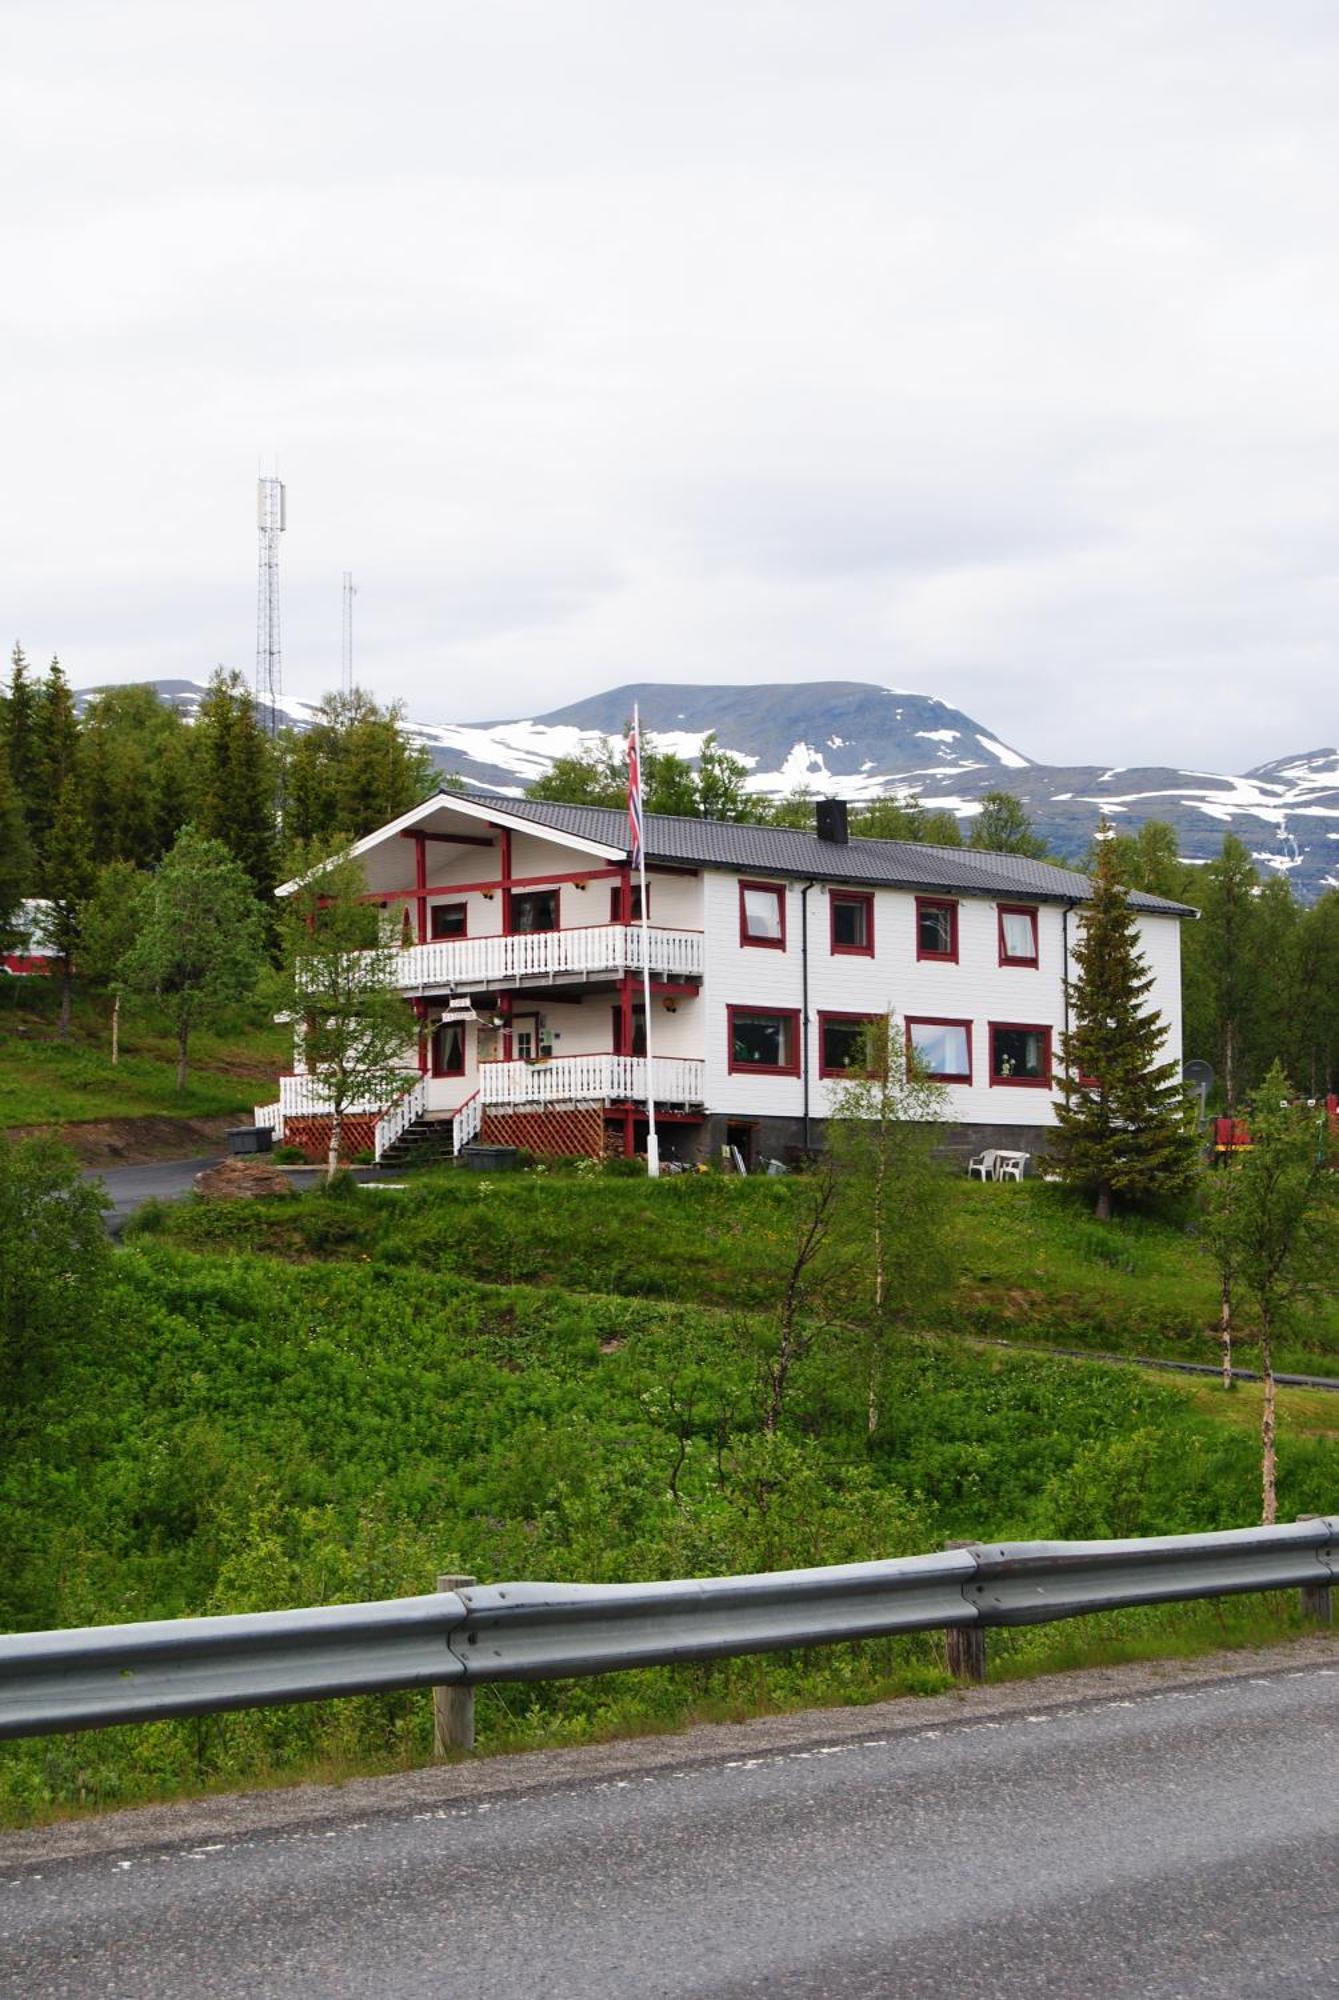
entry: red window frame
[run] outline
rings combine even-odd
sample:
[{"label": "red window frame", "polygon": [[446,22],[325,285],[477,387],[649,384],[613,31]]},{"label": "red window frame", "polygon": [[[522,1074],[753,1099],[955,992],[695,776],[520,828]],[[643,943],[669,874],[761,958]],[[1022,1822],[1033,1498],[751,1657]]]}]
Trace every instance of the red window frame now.
[{"label": "red window frame", "polygon": [[867,1077],[873,1073],[868,1070],[828,1066],[824,1056],[824,1031],[828,1023],[857,1023],[863,1026],[873,1025],[885,1017],[879,1014],[856,1011],[827,1010],[817,1012],[818,1038],[818,1073],[821,1078],[835,1078]]},{"label": "red window frame", "polygon": [[[998,953],[1000,966],[1037,969],[1039,963],[1039,933],[1038,906],[1032,905],[1000,903],[997,908]],[[1032,950],[1030,957],[1011,954],[1006,950],[1005,916],[1026,916],[1031,920]]]},{"label": "red window frame", "polygon": [[[469,934],[468,916],[469,910],[468,899],[452,900],[441,899],[429,905],[428,918],[428,933],[429,941],[449,941],[453,938],[465,937]],[[458,909],[464,913],[464,922],[462,928],[456,931],[436,936],[434,929],[435,913],[442,909]]]},{"label": "red window frame", "polygon": [[[610,889],[610,924],[618,924],[622,923],[622,884],[614,883]],[[641,922],[641,886],[638,882],[631,885],[630,908],[630,922]],[[646,898],[647,919],[649,923],[652,901],[650,890],[651,886],[648,882]]]},{"label": "red window frame", "polygon": [[917,1026],[962,1028],[965,1032],[967,1049],[967,1068],[965,1073],[947,1072],[925,1072],[937,1081],[949,1084],[971,1084],[973,1080],[973,1022],[969,1019],[918,1016],[907,1018],[905,1024],[907,1056],[909,1063],[915,1052],[911,1029]]},{"label": "red window frame", "polygon": [[[959,902],[954,898],[917,896],[915,900],[916,906],[916,954],[918,961],[957,963],[959,959]],[[949,951],[929,951],[922,947],[920,929],[921,917],[923,909],[948,910],[950,914],[951,944]]]},{"label": "red window frame", "polygon": [[[741,1003],[727,1006],[727,1060],[729,1074],[798,1077],[801,1073],[801,1031],[799,1010]],[[734,1024],[736,1015],[766,1016],[790,1022],[792,1061],[783,1065],[764,1065],[736,1062],[734,1051]]]},{"label": "red window frame", "polygon": [[[1053,1029],[1050,1024],[991,1021],[988,1025],[988,1054],[989,1080],[991,1087],[1008,1087],[1038,1089],[1050,1089],[1052,1085],[1053,1067]],[[1001,1076],[996,1074],[994,1036],[999,1030],[1039,1034],[1044,1037],[1045,1055],[1044,1074],[1038,1077]]]},{"label": "red window frame", "polygon": [[[739,884],[739,911],[740,943],[742,947],[786,950],[787,938],[787,897],[785,885],[766,881],[740,879]],[[770,893],[776,897],[780,920],[780,936],[776,938],[757,937],[748,933],[745,891]]]},{"label": "red window frame", "polygon": [[[829,896],[830,928],[830,954],[835,955],[857,955],[871,957],[875,956],[874,897],[872,892],[833,890]],[[866,942],[859,945],[839,942],[836,935],[836,911],[839,904],[864,906]]]}]

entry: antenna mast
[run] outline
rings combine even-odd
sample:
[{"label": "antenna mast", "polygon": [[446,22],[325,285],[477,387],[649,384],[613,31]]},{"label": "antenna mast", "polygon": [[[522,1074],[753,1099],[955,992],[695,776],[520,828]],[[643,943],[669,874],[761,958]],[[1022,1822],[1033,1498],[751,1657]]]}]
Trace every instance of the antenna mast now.
[{"label": "antenna mast", "polygon": [[357,593],[351,572],[345,571],[343,575],[342,679],[342,690],[347,695],[351,695],[354,685],[353,662],[353,600]]},{"label": "antenna mast", "polygon": [[286,496],[284,484],[276,477],[261,476],[258,483],[259,568],[255,697],[259,708],[268,710],[268,725],[272,736],[278,732],[282,683],[279,572],[279,535],[286,530]]}]

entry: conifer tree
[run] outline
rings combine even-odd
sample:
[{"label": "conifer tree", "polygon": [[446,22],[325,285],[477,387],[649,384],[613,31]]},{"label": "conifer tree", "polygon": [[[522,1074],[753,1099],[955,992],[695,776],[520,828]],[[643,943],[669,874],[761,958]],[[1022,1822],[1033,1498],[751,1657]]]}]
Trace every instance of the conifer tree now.
[{"label": "conifer tree", "polygon": [[72,693],[58,658],[54,656],[40,691],[36,709],[36,787],[30,808],[30,824],[39,867],[45,868],[48,848],[57,814],[67,788],[75,779],[78,754],[78,724]]},{"label": "conifer tree", "polygon": [[79,971],[83,981],[111,997],[110,1058],[113,1066],[119,1062],[121,1000],[125,984],[123,966],[137,936],[140,902],[148,878],[128,861],[112,860],[98,872],[92,894],[80,910]]},{"label": "conifer tree", "polygon": [[21,804],[6,761],[0,756],[0,950],[9,949],[19,941],[20,927],[18,921],[21,905],[31,885],[31,852]]},{"label": "conifer tree", "polygon": [[261,903],[267,905],[277,880],[274,758],[270,742],[260,725],[253,696],[239,672],[217,669],[200,704],[193,745],[197,772],[196,822],[199,832],[222,843],[245,870]]},{"label": "conifer tree", "polygon": [[1196,1170],[1195,1141],[1176,1064],[1157,1060],[1170,1031],[1158,1012],[1141,1004],[1155,982],[1138,950],[1137,921],[1125,890],[1116,879],[1113,855],[1104,846],[1074,952],[1077,976],[1068,986],[1072,1025],[1061,1041],[1063,1102],[1057,1109],[1058,1134],[1051,1153],[1064,1180],[1090,1196],[1098,1219],[1109,1220],[1114,1199],[1138,1202],[1174,1198],[1191,1188]]},{"label": "conifer tree", "polygon": [[1250,1056],[1267,973],[1261,957],[1260,882],[1246,847],[1231,834],[1225,836],[1219,857],[1198,872],[1196,902],[1202,911],[1199,923],[1189,926],[1183,940],[1187,1046],[1192,1054],[1207,1055],[1214,1064],[1229,1113],[1234,1110],[1252,1082]]},{"label": "conifer tree", "polygon": [[39,788],[38,725],[37,718],[38,690],[30,677],[29,666],[21,645],[16,642],[11,657],[11,680],[5,708],[5,748],[10,774],[31,843],[34,827],[34,804]]},{"label": "conifer tree", "polygon": [[80,941],[83,906],[91,892],[95,873],[90,832],[74,775],[67,778],[57,800],[48,837],[42,881],[47,906],[42,920],[45,945],[58,962],[60,983],[59,1039],[69,1039],[74,971]]}]

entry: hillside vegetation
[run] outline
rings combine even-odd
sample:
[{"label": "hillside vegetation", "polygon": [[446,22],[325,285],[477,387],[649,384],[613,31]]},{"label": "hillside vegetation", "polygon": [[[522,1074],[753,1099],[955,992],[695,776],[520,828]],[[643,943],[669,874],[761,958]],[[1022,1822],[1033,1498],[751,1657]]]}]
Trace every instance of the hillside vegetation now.
[{"label": "hillside vegetation", "polygon": [[169,1023],[151,1002],[123,1003],[120,1030],[121,1058],[114,1067],[109,1060],[109,1004],[76,991],[69,1041],[60,1041],[56,1032],[58,994],[53,980],[12,978],[0,981],[0,1130],[150,1117],[186,1119],[249,1113],[256,1102],[274,1094],[274,1079],[291,1057],[291,1031],[278,1028],[260,1008],[241,1005],[214,1027],[200,1030],[194,1040],[192,1073],[184,1091],[175,1089],[175,1044]]},{"label": "hillside vegetation", "polygon": [[[1241,1525],[1258,1507],[1257,1444],[1229,1398],[1115,1368],[977,1348],[936,1333],[902,1340],[888,1360],[877,1432],[868,1434],[861,1372],[839,1330],[830,1330],[796,1369],[777,1433],[760,1423],[758,1373],[775,1325],[778,1258],[795,1226],[798,1184],[710,1179],[662,1183],[534,1173],[490,1181],[447,1172],[404,1192],[353,1188],[269,1205],[189,1205],[154,1217],[109,1264],[105,1305],[52,1353],[22,1407],[10,1412],[0,1497],[8,1559],[0,1574],[0,1616],[10,1628],[36,1628],[421,1593],[445,1569],[491,1578],[626,1579],[813,1564],[925,1550],[963,1536],[1095,1536]],[[430,1703],[407,1695],[261,1711],[6,1746],[0,1752],[0,1814],[14,1819],[186,1790],[418,1762],[430,1755]],[[482,1748],[556,1742],[807,1702],[856,1700],[946,1686],[941,1637],[929,1636],[480,1695]],[[985,1326],[1035,1331],[1019,1302],[1045,1298],[1044,1326],[1061,1331],[1062,1297],[1086,1302],[1090,1335],[1108,1341],[1130,1282],[1118,1260],[1086,1257],[1082,1223],[1040,1189],[962,1189],[959,1219]],[[1295,1608],[1273,1601],[1133,1613],[991,1637],[992,1673],[1008,1674],[1143,1651],[1189,1650],[1288,1626]],[[1120,1225],[1108,1231],[1162,1301],[1161,1336],[1205,1320],[1208,1280],[1175,1233]],[[1284,1515],[1329,1509],[1339,1465],[1329,1412],[1284,1402],[1280,1502]]]}]

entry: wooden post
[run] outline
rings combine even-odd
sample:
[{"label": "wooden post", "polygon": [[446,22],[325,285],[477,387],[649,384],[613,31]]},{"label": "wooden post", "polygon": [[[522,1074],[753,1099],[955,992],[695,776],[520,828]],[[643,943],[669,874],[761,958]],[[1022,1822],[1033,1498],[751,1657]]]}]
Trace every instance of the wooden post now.
[{"label": "wooden post", "polygon": [[[1333,1622],[1331,1586],[1325,1581],[1301,1586],[1300,1592],[1300,1607],[1303,1618],[1328,1626]],[[1326,1518],[1318,1515],[1305,1515],[1297,1518],[1301,1521],[1312,1521]]]},{"label": "wooden post", "polygon": [[[982,1685],[986,1679],[985,1629],[978,1625],[946,1628],[947,1669],[958,1680]],[[976,1545],[969,1541],[954,1541],[947,1545],[949,1549],[970,1548]]]},{"label": "wooden post", "polygon": [[[446,1685],[433,1687],[434,1727],[434,1756],[443,1757],[455,1752],[472,1752],[475,1744],[475,1696],[473,1686]],[[477,1579],[471,1575],[439,1574],[436,1580],[437,1591],[452,1591],[474,1585]]]}]

